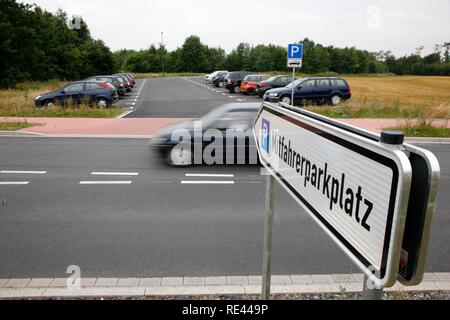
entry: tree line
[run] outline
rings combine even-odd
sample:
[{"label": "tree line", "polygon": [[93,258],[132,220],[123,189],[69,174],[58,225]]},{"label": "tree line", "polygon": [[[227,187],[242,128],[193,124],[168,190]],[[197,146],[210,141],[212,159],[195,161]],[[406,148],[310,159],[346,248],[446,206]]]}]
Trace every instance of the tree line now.
[{"label": "tree line", "polygon": [[0,87],[5,88],[12,87],[19,82],[31,80],[45,81],[51,79],[61,79],[74,80],[97,74],[111,74],[115,69],[112,51],[100,40],[96,40],[91,37],[88,27],[84,20],[79,17],[74,17],[69,20],[68,16],[61,10],[54,14],[48,12],[35,5],[20,4],[13,0],[0,0]]},{"label": "tree line", "polygon": [[[142,73],[161,72],[163,68],[168,72],[188,72],[203,73],[218,70],[239,70],[260,72],[275,71],[288,71],[286,58],[287,52],[285,47],[273,45],[262,45],[252,46],[247,43],[241,43],[228,54],[221,48],[209,47],[201,42],[198,36],[192,35],[187,38],[182,46],[168,53],[164,45],[151,45],[148,49],[137,51],[124,49],[114,53],[115,62],[119,69]],[[335,73],[342,74],[362,74],[393,73],[399,75],[431,75],[450,76],[450,60],[449,56],[450,42],[435,46],[434,53],[422,56],[423,47],[417,49],[415,53],[408,56],[397,58],[389,51],[370,52],[352,47],[338,48],[331,46],[324,46],[306,38],[300,42],[304,44],[304,59],[302,73],[313,74]]]},{"label": "tree line", "polygon": [[[0,0],[0,88],[12,87],[19,82],[31,80],[44,81],[53,79],[77,80],[96,74],[110,74],[120,70],[139,73],[157,72],[188,72],[203,73],[218,70],[239,70],[259,72],[275,71],[288,72],[285,47],[274,45],[262,45],[252,46],[247,43],[241,43],[228,54],[221,48],[210,47],[202,42],[198,36],[193,35],[186,38],[182,46],[169,52],[163,44],[153,45],[144,50],[120,50],[113,53],[103,42],[92,38],[88,26],[81,17],[68,17],[66,13],[60,10],[54,14],[48,12],[35,5],[21,4],[14,0]],[[392,73],[400,75],[450,75],[449,42],[435,46],[434,53],[422,56],[423,47],[419,47],[413,55],[396,58],[390,51],[370,52],[352,47],[338,48],[331,46],[324,46],[308,39],[304,39],[304,61],[302,73],[313,74],[322,74],[332,72],[341,74]]]}]

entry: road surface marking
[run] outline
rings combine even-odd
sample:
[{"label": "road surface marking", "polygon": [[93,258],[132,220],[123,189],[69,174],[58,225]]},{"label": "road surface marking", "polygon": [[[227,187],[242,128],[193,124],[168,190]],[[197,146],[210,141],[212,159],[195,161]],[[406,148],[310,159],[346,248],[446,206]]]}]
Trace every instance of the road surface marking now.
[{"label": "road surface marking", "polygon": [[36,174],[40,175],[47,174],[47,171],[17,171],[4,170],[0,171],[1,174]]},{"label": "road surface marking", "polygon": [[140,173],[132,172],[91,172],[91,175],[106,175],[123,176],[138,176],[139,174]]},{"label": "road surface marking", "polygon": [[0,182],[0,185],[28,185],[29,183],[29,181],[24,181],[20,182]]},{"label": "road surface marking", "polygon": [[226,93],[222,93],[222,95],[226,96]]},{"label": "road surface marking", "polygon": [[234,98],[234,96],[229,96],[229,98]]},{"label": "road surface marking", "polygon": [[236,182],[232,181],[181,181],[181,184],[233,184]]},{"label": "road surface marking", "polygon": [[241,99],[237,99],[238,102],[242,102],[245,101]]},{"label": "road surface marking", "polygon": [[132,184],[132,181],[80,181],[79,185],[123,185],[128,184],[126,185]]},{"label": "road surface marking", "polygon": [[233,178],[234,176],[234,174],[187,174],[184,176],[189,177],[226,177]]}]

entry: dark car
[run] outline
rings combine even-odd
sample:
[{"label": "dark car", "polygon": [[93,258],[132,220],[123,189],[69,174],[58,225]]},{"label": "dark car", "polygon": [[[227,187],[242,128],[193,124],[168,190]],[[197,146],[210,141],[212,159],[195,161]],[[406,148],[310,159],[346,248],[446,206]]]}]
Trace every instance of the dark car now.
[{"label": "dark car", "polygon": [[126,90],[123,79],[122,81],[118,76],[96,76],[85,79],[87,81],[96,81],[108,83],[112,84],[117,90],[119,95],[119,96],[123,96],[126,94]]},{"label": "dark car", "polygon": [[73,82],[55,91],[43,94],[39,96],[35,99],[35,105],[39,107],[50,106],[56,104],[64,104],[69,103],[77,104],[86,103],[90,105],[95,105],[100,108],[105,108],[118,101],[118,93],[115,87],[109,83],[89,81],[79,81],[77,82]]},{"label": "dark car", "polygon": [[123,75],[116,74],[113,76],[116,76],[121,79],[122,79],[123,82],[126,90],[126,92],[131,92],[133,87],[133,85],[131,81],[127,77]]},{"label": "dark car", "polygon": [[[227,104],[213,110],[203,117],[194,121],[185,122],[170,126],[161,130],[151,142],[151,146],[160,154],[166,163],[172,166],[189,166],[195,164],[257,164],[258,160],[257,151],[253,136],[252,126],[257,114],[261,107],[261,103],[235,103],[233,104]],[[208,149],[214,144],[215,150],[213,156],[218,161],[216,162],[208,157]],[[194,156],[196,150],[201,150],[200,159]],[[239,138],[233,138],[234,133]],[[201,130],[196,128],[201,125]],[[212,134],[214,138],[210,137]]]},{"label": "dark car", "polygon": [[225,84],[224,80],[226,76],[227,76],[229,72],[222,72],[216,75],[212,78],[212,83],[214,86],[222,88]]},{"label": "dark car", "polygon": [[241,91],[240,87],[242,82],[246,76],[254,74],[254,72],[244,72],[241,71],[237,72],[231,72],[226,75],[224,79],[225,87],[232,93],[240,93]]},{"label": "dark car", "polygon": [[129,73],[119,73],[121,74],[116,74],[114,75],[119,75],[124,76],[129,80],[133,88],[136,83],[136,79],[134,75]]},{"label": "dark car", "polygon": [[316,102],[326,102],[331,103],[334,107],[340,104],[342,100],[347,100],[351,98],[351,87],[345,79],[334,77],[330,78],[326,77],[321,77],[319,78],[307,78],[299,79],[285,87],[281,88],[268,90],[264,95],[264,100],[271,102],[282,102],[287,104],[291,104],[291,99],[292,85],[294,88],[294,104],[303,103],[307,101]]},{"label": "dark car", "polygon": [[293,81],[296,80],[291,77],[283,75],[279,75],[270,78],[257,84],[257,88],[256,90],[259,96],[262,98],[267,90],[283,87],[287,86],[289,84]]}]

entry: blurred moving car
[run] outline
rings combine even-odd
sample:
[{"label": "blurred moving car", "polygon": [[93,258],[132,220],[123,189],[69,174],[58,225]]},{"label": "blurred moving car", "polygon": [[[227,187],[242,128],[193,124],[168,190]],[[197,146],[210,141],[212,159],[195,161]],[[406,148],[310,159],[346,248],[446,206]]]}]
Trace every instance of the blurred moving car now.
[{"label": "blurred moving car", "polygon": [[216,71],[210,74],[205,76],[205,82],[208,83],[213,83],[213,79],[217,76],[226,74],[227,73],[229,72],[227,71]]},{"label": "blurred moving car", "polygon": [[241,87],[242,82],[246,76],[254,74],[254,72],[247,72],[240,71],[236,72],[231,72],[226,75],[224,79],[225,86],[231,93],[235,93],[237,94],[241,92],[240,86]]},{"label": "blurred moving car", "polygon": [[262,98],[267,90],[273,89],[276,88],[284,87],[288,85],[293,81],[296,80],[293,78],[288,76],[282,75],[277,75],[279,76],[274,76],[268,79],[257,84],[257,88],[256,90],[259,96]]},{"label": "blurred moving car", "polygon": [[119,96],[124,96],[126,93],[126,89],[123,80],[121,81],[119,77],[115,76],[96,76],[85,79],[85,81],[97,81],[111,84],[117,89]]},{"label": "blurred moving car", "polygon": [[282,102],[287,104],[291,104],[292,91],[292,87],[294,87],[294,104],[303,103],[307,101],[316,102],[326,102],[330,103],[334,106],[338,106],[343,100],[347,100],[351,98],[351,87],[345,79],[334,77],[330,78],[326,77],[321,77],[319,78],[307,78],[299,79],[287,86],[282,88],[268,90],[264,95],[264,100],[271,102]]},{"label": "blurred moving car", "polygon": [[[202,152],[213,142],[218,155],[222,155],[222,164],[257,164],[258,160],[257,151],[253,136],[252,126],[257,114],[261,107],[261,103],[232,103],[226,104],[213,110],[201,118],[196,120],[177,124],[164,128],[152,139],[151,144],[152,148],[156,149],[159,154],[168,165],[175,166],[189,166],[197,163],[194,159],[194,150],[199,147]],[[218,141],[209,139],[205,140],[212,142],[204,142],[206,137],[212,128],[214,134],[221,134],[221,138]],[[227,134],[231,133],[246,132],[246,135],[240,139],[227,139]],[[179,136],[185,136],[188,135],[188,141],[181,145]],[[199,164],[215,164],[213,163],[208,163],[209,159],[202,157]],[[194,130],[199,123],[201,123],[201,130]]]},{"label": "blurred moving car", "polygon": [[228,74],[229,72],[222,72],[213,77],[212,82],[213,85],[217,87],[223,88],[225,84],[225,78]]},{"label": "blurred moving car", "polygon": [[262,81],[264,81],[270,78],[270,76],[266,75],[247,75],[243,80],[240,87],[241,93],[242,93],[250,95],[254,95],[257,91],[257,84]]},{"label": "blurred moving car", "polygon": [[56,104],[63,104],[70,103],[77,104],[86,103],[90,105],[94,105],[100,108],[106,108],[118,101],[118,93],[115,87],[111,84],[103,82],[85,81],[79,81],[70,83],[63,87],[55,91],[43,94],[35,98],[35,105],[38,107],[47,107]]}]

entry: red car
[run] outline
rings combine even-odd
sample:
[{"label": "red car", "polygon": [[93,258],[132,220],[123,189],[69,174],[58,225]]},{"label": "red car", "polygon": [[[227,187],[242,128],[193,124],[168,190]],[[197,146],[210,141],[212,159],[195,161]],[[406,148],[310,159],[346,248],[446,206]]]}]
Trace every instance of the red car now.
[{"label": "red car", "polygon": [[270,76],[266,75],[249,75],[244,78],[244,79],[241,84],[240,91],[245,94],[252,95],[256,94],[257,84],[270,78]]}]

